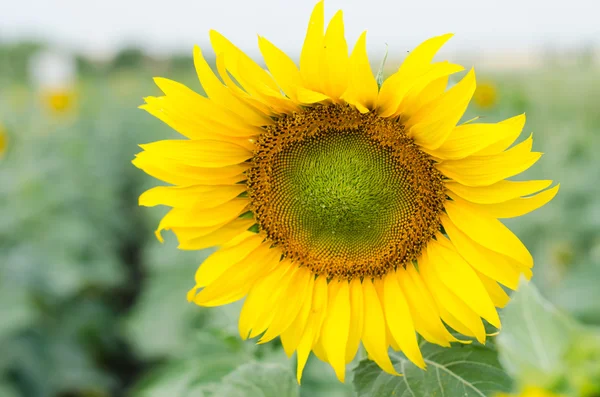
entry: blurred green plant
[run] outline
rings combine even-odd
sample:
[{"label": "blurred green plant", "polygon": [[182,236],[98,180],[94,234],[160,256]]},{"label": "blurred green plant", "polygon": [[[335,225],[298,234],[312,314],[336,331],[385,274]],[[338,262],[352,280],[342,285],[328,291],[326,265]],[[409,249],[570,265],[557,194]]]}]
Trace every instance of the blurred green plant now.
[{"label": "blurred green plant", "polygon": [[[399,378],[380,373],[368,360],[357,364],[356,378],[340,385],[330,368],[311,357],[299,388],[290,376],[295,361],[287,359],[278,343],[260,346],[241,341],[237,333],[238,304],[207,310],[187,303],[184,294],[192,285],[196,267],[210,252],[179,252],[171,235],[163,246],[155,240],[153,231],[165,209],[138,210],[137,195],[156,183],[129,164],[138,143],[178,137],[170,129],[136,109],[143,96],[156,94],[151,75],[164,73],[201,91],[187,57],[156,61],[146,57],[114,67],[113,63],[80,58],[80,105],[72,118],[50,119],[43,111],[25,76],[27,59],[39,46],[1,45],[0,50],[0,121],[9,131],[8,147],[0,163],[0,397],[202,396],[211,397],[265,396],[337,397],[376,396],[389,392],[428,393],[457,390],[479,396],[533,382],[550,389],[585,397],[597,395],[600,343],[595,325],[600,325],[600,208],[600,162],[597,153],[600,148],[600,112],[600,71],[591,68],[569,69],[557,66],[531,72],[520,71],[482,76],[495,82],[502,93],[493,109],[472,108],[465,119],[481,115],[481,121],[496,121],[526,110],[528,119],[525,133],[536,131],[535,147],[548,157],[523,176],[530,179],[551,176],[563,185],[552,204],[521,219],[507,222],[530,248],[536,260],[534,282],[556,307],[574,317],[570,318],[540,300],[536,292],[523,287],[504,311],[504,326],[498,341],[499,361],[494,342],[460,346],[451,350],[425,345],[430,366],[427,373],[407,365],[400,354],[395,355],[396,366],[405,365],[406,376]],[[540,328],[535,335],[525,329],[524,310],[529,310]],[[531,339],[540,338],[547,361],[540,361]],[[498,365],[504,363],[510,377]],[[487,370],[475,370],[484,363]]]}]

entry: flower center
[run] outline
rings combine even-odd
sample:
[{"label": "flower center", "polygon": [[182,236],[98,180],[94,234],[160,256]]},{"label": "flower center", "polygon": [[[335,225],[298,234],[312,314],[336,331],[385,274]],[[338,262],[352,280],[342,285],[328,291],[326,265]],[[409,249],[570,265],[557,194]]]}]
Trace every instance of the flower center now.
[{"label": "flower center", "polygon": [[395,120],[383,119],[371,113],[362,114],[348,106],[330,105],[310,108],[300,113],[284,116],[273,126],[268,127],[258,140],[257,149],[248,174],[248,186],[253,209],[259,226],[273,242],[282,248],[286,256],[308,267],[315,273],[341,278],[375,277],[415,259],[426,244],[440,228],[440,217],[445,197],[442,176],[433,166],[433,160],[427,155],[404,133],[402,125]]}]

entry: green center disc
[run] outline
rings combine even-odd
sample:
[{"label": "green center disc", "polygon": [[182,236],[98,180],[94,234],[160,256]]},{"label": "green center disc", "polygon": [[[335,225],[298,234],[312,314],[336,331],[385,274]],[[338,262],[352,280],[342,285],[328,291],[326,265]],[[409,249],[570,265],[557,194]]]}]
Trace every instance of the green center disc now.
[{"label": "green center disc", "polygon": [[264,232],[271,244],[280,247],[284,256],[309,268],[316,274],[348,279],[356,277],[376,277],[416,259],[429,240],[440,230],[440,216],[444,209],[445,189],[442,175],[435,167],[434,161],[415,144],[404,132],[404,127],[395,119],[385,119],[372,112],[363,114],[347,105],[331,104],[307,108],[280,118],[257,137],[255,151],[247,173],[247,183],[251,206],[260,231]]},{"label": "green center disc", "polygon": [[406,171],[399,168],[390,151],[357,131],[347,131],[343,133],[329,132],[292,144],[274,158],[273,180],[274,192],[281,200],[280,222],[297,231],[292,238],[311,251],[327,257],[335,256],[339,259],[356,259],[369,255],[387,245],[394,234],[392,229],[403,216],[408,216],[411,209],[409,203],[412,193],[409,185],[404,181]]}]

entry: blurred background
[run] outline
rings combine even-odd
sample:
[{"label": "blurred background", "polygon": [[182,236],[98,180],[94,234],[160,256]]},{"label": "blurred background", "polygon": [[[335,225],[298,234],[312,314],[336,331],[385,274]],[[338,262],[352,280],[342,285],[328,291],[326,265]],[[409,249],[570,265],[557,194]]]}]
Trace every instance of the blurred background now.
[{"label": "blurred background", "polygon": [[[178,134],[138,108],[144,96],[160,94],[151,79],[156,75],[178,80],[201,92],[191,57],[193,44],[200,44],[209,58],[208,29],[217,29],[260,62],[255,34],[265,35],[297,60],[313,2],[176,0],[167,3],[141,0],[89,2],[70,0],[3,0],[0,15],[0,397],[198,396],[242,363],[258,360],[293,366],[276,343],[260,346],[240,341],[237,331],[238,304],[205,310],[185,302],[197,266],[210,252],[180,252],[172,235],[161,245],[152,232],[166,209],[137,207],[137,196],[158,183],[130,164],[139,143],[176,138]],[[389,52],[385,70],[389,75],[412,48],[428,37],[448,32],[457,33],[437,57],[477,68],[479,86],[465,120],[479,115],[484,122],[495,122],[526,111],[528,120],[523,135],[535,132],[534,149],[547,153],[523,178],[554,179],[562,184],[560,193],[547,207],[507,223],[533,252],[536,262],[534,282],[548,299],[585,323],[600,325],[600,47],[599,5],[595,0],[482,2],[477,0],[404,2],[326,1],[327,16],[343,7],[350,44],[367,28],[373,71],[377,70],[387,47]],[[340,385],[329,367],[312,358],[303,378],[302,397],[353,396],[351,385]]]}]

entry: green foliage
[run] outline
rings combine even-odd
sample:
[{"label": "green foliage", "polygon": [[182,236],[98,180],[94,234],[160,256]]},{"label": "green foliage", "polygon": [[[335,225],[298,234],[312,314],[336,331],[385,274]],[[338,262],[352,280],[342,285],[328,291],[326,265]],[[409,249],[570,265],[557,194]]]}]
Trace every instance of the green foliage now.
[{"label": "green foliage", "polygon": [[521,386],[535,386],[575,396],[595,396],[600,390],[600,329],[585,327],[558,310],[542,297],[533,284],[522,282],[517,293],[502,314],[503,328],[498,338],[498,345],[501,361],[508,372]]},{"label": "green foliage", "polygon": [[[0,162],[0,397],[125,397],[178,397],[265,396],[340,397],[360,396],[397,395],[421,396],[484,395],[511,387],[509,379],[499,369],[493,345],[458,345],[450,350],[426,344],[423,350],[429,362],[427,373],[417,369],[400,354],[393,354],[396,365],[406,377],[394,377],[381,372],[372,362],[362,361],[356,371],[356,381],[340,385],[330,367],[311,356],[299,388],[292,379],[295,360],[286,358],[278,341],[258,346],[251,341],[241,341],[236,332],[240,303],[220,308],[200,308],[187,302],[184,294],[192,286],[195,269],[210,252],[185,252],[177,250],[173,236],[165,232],[166,244],[159,244],[152,234],[165,208],[137,208],[137,198],[142,191],[158,183],[130,165],[138,144],[161,139],[177,139],[180,135],[137,108],[145,95],[160,95],[151,78],[158,74],[180,81],[201,92],[189,55],[159,62],[135,52],[123,53],[116,65],[79,58],[78,105],[72,113],[56,117],[44,110],[27,80],[27,59],[39,48],[38,44],[4,45],[0,47],[0,121],[9,131],[9,148]],[[600,325],[600,218],[599,181],[600,76],[597,70],[548,68],[531,72],[521,71],[486,76],[498,84],[499,104],[490,110],[471,109],[465,120],[480,115],[483,122],[493,122],[526,111],[529,120],[524,134],[535,131],[535,148],[547,155],[523,177],[561,181],[561,191],[551,204],[523,218],[506,221],[531,250],[536,260],[535,283],[554,305],[587,324]],[[502,360],[518,386],[532,381],[572,395],[590,397],[598,394],[600,351],[599,331],[566,319],[524,286],[503,314],[503,327],[499,342]],[[537,321],[532,329],[525,320],[526,311]],[[543,341],[542,357],[533,341]]]},{"label": "green foliage", "polygon": [[457,396],[472,397],[491,396],[497,392],[510,390],[512,381],[501,367],[493,344],[486,346],[475,343],[464,345],[455,345],[451,348],[445,348],[427,343],[422,343],[421,347],[427,367],[426,372],[413,365],[402,353],[392,353],[392,361],[397,372],[404,376],[393,376],[382,371],[373,361],[363,360],[355,371],[354,384],[359,397],[382,396]]}]

